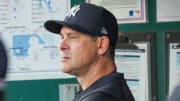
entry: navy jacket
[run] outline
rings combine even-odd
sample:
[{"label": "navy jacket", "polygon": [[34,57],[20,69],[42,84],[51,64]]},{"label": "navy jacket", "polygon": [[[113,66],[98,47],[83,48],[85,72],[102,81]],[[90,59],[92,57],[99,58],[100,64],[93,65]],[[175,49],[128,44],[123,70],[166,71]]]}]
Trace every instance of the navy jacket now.
[{"label": "navy jacket", "polygon": [[135,101],[133,96],[129,89],[125,80],[123,74],[115,72],[114,72],[98,80],[88,88],[86,90],[78,92],[75,96],[74,100],[72,101]]}]

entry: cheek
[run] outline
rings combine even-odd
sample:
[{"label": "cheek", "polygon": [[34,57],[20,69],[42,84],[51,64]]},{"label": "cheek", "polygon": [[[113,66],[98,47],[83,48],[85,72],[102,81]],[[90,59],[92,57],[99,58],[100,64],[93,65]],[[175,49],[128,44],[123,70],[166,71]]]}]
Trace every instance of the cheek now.
[{"label": "cheek", "polygon": [[75,60],[76,59],[80,59],[82,61],[86,60],[91,59],[95,56],[97,55],[96,52],[97,51],[93,45],[85,44],[83,44],[76,47],[73,47],[72,50],[73,53],[72,54]]}]

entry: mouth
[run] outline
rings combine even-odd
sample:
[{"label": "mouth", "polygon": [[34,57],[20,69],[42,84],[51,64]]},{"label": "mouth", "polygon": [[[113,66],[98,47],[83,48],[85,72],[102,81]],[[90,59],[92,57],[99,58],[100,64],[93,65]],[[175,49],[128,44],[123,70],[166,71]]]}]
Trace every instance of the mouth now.
[{"label": "mouth", "polygon": [[69,57],[61,57],[61,62],[65,62],[69,60],[71,58]]}]

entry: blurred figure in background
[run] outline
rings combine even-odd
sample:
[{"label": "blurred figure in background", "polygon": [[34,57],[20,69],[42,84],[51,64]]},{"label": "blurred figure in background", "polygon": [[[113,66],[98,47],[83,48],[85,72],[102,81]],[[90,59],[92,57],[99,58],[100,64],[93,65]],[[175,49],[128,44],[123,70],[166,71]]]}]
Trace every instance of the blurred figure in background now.
[{"label": "blurred figure in background", "polygon": [[4,97],[5,82],[5,80],[4,82],[6,74],[7,68],[7,57],[6,52],[1,40],[0,41],[0,101],[3,101]]},{"label": "blurred figure in background", "polygon": [[176,86],[173,91],[168,98],[168,101],[180,101],[180,84]]}]

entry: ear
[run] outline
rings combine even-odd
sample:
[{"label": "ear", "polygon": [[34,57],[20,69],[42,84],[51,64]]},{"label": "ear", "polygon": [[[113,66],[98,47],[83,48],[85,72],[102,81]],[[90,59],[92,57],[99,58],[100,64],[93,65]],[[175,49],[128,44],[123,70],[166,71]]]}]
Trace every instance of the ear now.
[{"label": "ear", "polygon": [[106,36],[102,36],[98,38],[97,43],[97,49],[98,47],[97,53],[98,55],[102,55],[106,53],[108,50],[108,49],[110,42],[108,37]]}]

